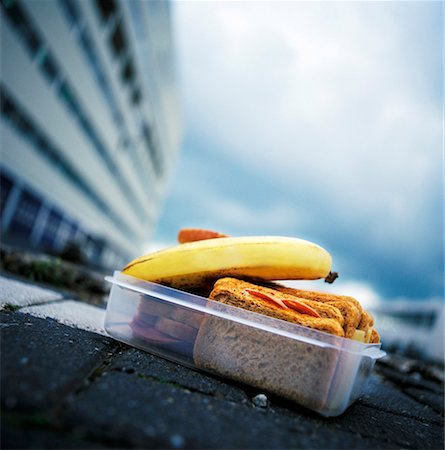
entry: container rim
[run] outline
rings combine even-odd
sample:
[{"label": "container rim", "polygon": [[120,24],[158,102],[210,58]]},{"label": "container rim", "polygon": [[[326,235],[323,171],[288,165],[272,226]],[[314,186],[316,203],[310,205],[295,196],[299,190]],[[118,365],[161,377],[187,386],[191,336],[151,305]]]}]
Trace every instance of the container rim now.
[{"label": "container rim", "polygon": [[207,298],[169,287],[137,278],[115,271],[112,277],[107,275],[104,279],[114,285],[146,295],[152,296],[168,302],[239,323],[323,348],[329,348],[375,359],[379,359],[387,354],[380,348],[382,344],[368,344],[337,336],[324,332],[274,318],[257,313],[221,303]]}]

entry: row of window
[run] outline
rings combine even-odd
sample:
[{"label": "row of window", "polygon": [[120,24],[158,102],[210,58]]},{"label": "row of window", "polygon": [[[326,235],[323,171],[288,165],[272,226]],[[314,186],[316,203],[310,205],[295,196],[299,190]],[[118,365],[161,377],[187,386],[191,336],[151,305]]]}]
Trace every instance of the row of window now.
[{"label": "row of window", "polygon": [[109,37],[109,44],[114,56],[122,61],[121,72],[121,78],[124,84],[128,86],[131,91],[131,102],[138,105],[142,100],[142,94],[140,86],[138,82],[130,47],[126,37],[124,22],[119,16],[119,7],[115,0],[96,0],[96,7],[99,13],[102,23],[106,25],[111,22],[115,21],[114,27]]},{"label": "row of window", "polygon": [[77,30],[78,39],[96,78],[98,86],[107,102],[116,125],[120,128],[124,125],[124,120],[113,94],[112,89],[105,71],[100,61],[99,55],[93,40],[90,35],[82,19],[77,2],[73,0],[59,0],[59,3],[70,25]]},{"label": "row of window", "polygon": [[93,189],[83,177],[72,165],[63,154],[51,141],[39,127],[27,116],[4,86],[0,86],[1,102],[1,111],[2,117],[6,120],[42,155],[79,189],[94,202],[94,203],[102,212],[113,220],[118,229],[124,230],[128,236],[134,236],[133,232],[117,213],[111,210],[108,206],[98,195],[95,189]]},{"label": "row of window", "polygon": [[[3,223],[2,235],[4,240],[17,244],[35,248],[44,251],[59,254],[63,252],[67,245],[76,245],[79,249],[83,249],[87,258],[91,263],[108,268],[121,266],[129,257],[122,252],[112,247],[101,239],[91,235],[80,228],[78,223],[68,217],[55,207],[47,204],[34,192],[30,188],[19,183],[0,166],[1,205],[2,219],[7,209],[10,217],[7,223]],[[15,195],[11,195],[15,189]]]},{"label": "row of window", "polygon": [[[149,124],[141,117],[139,123],[144,143],[148,153],[151,157],[156,174],[161,174],[163,169],[163,163],[160,152],[159,142],[156,141],[155,134]],[[141,2],[128,2],[128,6],[130,14],[131,15],[137,38],[141,42],[147,41],[149,38],[143,19],[143,14]],[[158,97],[159,93],[157,89],[153,89],[152,94]],[[153,5],[158,2],[153,2],[150,6],[151,10],[153,10]]]},{"label": "row of window", "polygon": [[51,52],[40,37],[30,19],[23,8],[17,0],[2,0],[2,4],[5,8],[6,14],[22,38],[28,50],[39,65],[39,67],[50,84],[57,86],[59,95],[75,118],[77,119],[82,129],[92,144],[94,148],[101,157],[132,205],[135,212],[139,217],[144,222],[146,218],[144,207],[139,202],[131,190],[130,186],[122,175],[118,167],[109,155],[103,143],[94,129],[90,121],[81,106],[72,88],[67,81],[60,66]]},{"label": "row of window", "polygon": [[114,96],[112,88],[107,75],[100,58],[94,42],[88,30],[86,22],[83,19],[77,2],[73,0],[58,0],[61,6],[70,27],[75,30],[81,47],[96,79],[97,84],[103,95],[112,113],[113,119],[121,135],[121,143],[124,148],[130,150],[131,152],[133,166],[143,186],[147,185],[147,174],[136,152],[132,141],[126,128],[125,121]]},{"label": "row of window", "polygon": [[[122,61],[121,77],[124,83],[127,84],[132,91],[132,99],[137,98],[139,104],[142,95],[136,78],[137,78],[130,47],[127,39],[123,20],[119,16],[119,7],[116,0],[96,0],[96,5],[102,24],[105,26],[113,25],[109,38],[110,46],[113,56]],[[161,156],[159,153],[157,144],[154,140],[153,132],[145,120],[139,116],[139,125],[144,143],[147,151],[151,158],[156,173],[159,177],[163,171]],[[136,7],[137,2],[129,2],[130,10]],[[140,16],[137,23],[140,24]],[[143,12],[139,11],[140,15]],[[147,59],[150,56],[146,55]]]},{"label": "row of window", "polygon": [[154,141],[153,142],[154,137],[151,129],[146,122],[142,122],[142,130],[144,142],[153,162],[154,168],[155,166],[156,173],[160,173],[162,169],[162,164],[159,153],[156,150],[158,147]]}]

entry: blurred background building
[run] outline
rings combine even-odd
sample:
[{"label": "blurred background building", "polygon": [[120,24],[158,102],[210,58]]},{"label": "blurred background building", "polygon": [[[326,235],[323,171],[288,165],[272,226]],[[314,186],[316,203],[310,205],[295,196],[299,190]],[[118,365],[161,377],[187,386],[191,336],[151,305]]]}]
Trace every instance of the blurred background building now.
[{"label": "blurred background building", "polygon": [[444,310],[443,299],[438,298],[430,301],[397,300],[389,302],[383,302],[370,309],[378,326],[383,346],[386,351],[408,355],[417,358],[444,362]]},{"label": "blurred background building", "polygon": [[157,219],[171,168],[177,156],[181,133],[181,124],[174,66],[174,47],[172,39],[169,3],[164,1],[68,0],[25,1],[1,0],[1,210],[2,242],[59,255],[71,246],[82,250],[90,263],[106,268],[117,267],[141,252],[150,236]]}]

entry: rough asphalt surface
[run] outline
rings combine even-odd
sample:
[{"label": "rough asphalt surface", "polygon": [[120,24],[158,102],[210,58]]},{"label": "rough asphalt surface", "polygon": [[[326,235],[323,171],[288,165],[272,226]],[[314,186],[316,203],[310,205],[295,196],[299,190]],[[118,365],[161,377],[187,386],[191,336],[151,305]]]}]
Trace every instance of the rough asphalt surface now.
[{"label": "rough asphalt surface", "polygon": [[327,419],[289,402],[270,396],[266,405],[258,390],[202,374],[116,342],[99,334],[66,326],[50,319],[43,319],[15,311],[1,311],[1,338],[2,449],[17,448],[231,448],[376,449],[444,449],[444,392],[440,373],[421,363],[387,358],[377,364],[364,395],[340,417]]}]

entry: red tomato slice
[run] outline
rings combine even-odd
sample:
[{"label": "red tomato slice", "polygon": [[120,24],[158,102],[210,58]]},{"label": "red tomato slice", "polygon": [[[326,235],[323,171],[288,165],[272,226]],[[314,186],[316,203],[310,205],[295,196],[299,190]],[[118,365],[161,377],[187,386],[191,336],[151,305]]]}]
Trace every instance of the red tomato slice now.
[{"label": "red tomato slice", "polygon": [[245,289],[245,291],[252,295],[267,301],[273,302],[279,306],[280,307],[285,309],[289,309],[281,300],[268,295],[258,291],[250,289]]},{"label": "red tomato slice", "polygon": [[307,305],[302,303],[297,300],[283,300],[284,303],[296,311],[301,313],[310,315],[314,317],[321,318],[321,317],[317,311]]}]

